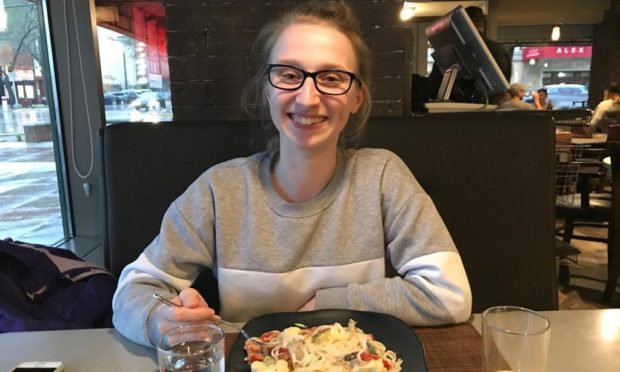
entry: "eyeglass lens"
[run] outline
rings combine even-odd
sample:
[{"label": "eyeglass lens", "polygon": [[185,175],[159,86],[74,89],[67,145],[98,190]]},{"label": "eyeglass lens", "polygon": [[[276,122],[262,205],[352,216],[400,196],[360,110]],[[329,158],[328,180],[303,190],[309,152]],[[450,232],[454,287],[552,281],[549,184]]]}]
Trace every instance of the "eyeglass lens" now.
[{"label": "eyeglass lens", "polygon": [[323,93],[330,94],[343,94],[348,91],[352,83],[352,77],[344,71],[332,70],[326,70],[313,73],[309,73],[291,66],[283,66],[278,65],[269,67],[269,77],[271,84],[280,89],[287,90],[295,90],[299,88],[303,85],[306,76],[312,77],[318,90]]}]

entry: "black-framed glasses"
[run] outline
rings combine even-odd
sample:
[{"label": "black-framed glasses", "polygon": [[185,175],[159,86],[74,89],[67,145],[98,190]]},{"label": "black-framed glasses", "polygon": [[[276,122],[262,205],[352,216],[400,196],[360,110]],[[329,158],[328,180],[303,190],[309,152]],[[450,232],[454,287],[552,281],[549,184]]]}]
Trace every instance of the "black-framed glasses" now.
[{"label": "black-framed glasses", "polygon": [[291,91],[299,89],[304,83],[309,76],[313,79],[316,89],[323,94],[332,95],[341,95],[347,93],[350,89],[354,80],[362,84],[361,80],[352,72],[335,69],[330,69],[313,72],[309,72],[289,65],[279,64],[268,64],[266,72],[268,77],[269,83],[274,87],[279,89]]}]

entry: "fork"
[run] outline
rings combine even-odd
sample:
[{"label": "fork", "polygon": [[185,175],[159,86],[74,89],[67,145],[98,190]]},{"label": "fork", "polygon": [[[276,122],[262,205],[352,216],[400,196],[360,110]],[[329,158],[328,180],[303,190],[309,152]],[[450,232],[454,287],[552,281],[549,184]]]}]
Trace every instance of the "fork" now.
[{"label": "fork", "polygon": [[[254,337],[250,337],[244,329],[231,322],[221,319],[217,314],[214,318],[218,323],[222,323],[234,328],[240,332],[244,338],[263,348],[277,346],[280,342],[266,342],[260,341]],[[157,293],[153,292],[152,294],[154,298],[167,305],[173,307],[183,307],[178,305],[167,298],[162,296]]]}]

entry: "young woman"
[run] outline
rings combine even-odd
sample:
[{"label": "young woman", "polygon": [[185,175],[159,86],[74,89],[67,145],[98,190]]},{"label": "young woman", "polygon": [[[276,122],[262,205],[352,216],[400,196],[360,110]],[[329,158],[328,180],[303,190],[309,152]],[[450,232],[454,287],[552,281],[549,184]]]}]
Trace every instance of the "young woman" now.
[{"label": "young woman", "polygon": [[[215,314],[199,293],[189,287],[203,266],[213,268],[218,278],[222,319],[244,321],[265,313],[333,308],[375,311],[394,315],[413,325],[429,325],[465,321],[471,314],[471,295],[469,285],[459,254],[433,204],[401,159],[389,151],[376,149],[345,149],[360,138],[370,110],[370,71],[369,52],[350,9],[341,2],[304,3],[277,21],[266,26],[259,39],[263,46],[263,61],[249,87],[268,111],[275,135],[265,152],[219,164],[206,171],[168,208],[158,236],[135,261],[123,270],[113,304],[115,327],[130,339],[146,345],[155,343],[162,331],[185,322],[209,321]],[[174,300],[181,308],[162,306],[150,296],[154,291]],[[399,274],[386,278],[386,260]]]}]

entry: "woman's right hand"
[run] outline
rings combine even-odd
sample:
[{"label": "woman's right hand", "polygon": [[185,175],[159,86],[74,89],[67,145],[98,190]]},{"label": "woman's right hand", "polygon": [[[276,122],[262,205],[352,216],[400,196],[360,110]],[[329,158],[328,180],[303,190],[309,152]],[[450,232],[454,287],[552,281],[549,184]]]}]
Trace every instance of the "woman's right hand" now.
[{"label": "woman's right hand", "polygon": [[186,288],[180,292],[178,297],[170,300],[181,307],[168,306],[162,303],[155,308],[150,318],[150,329],[155,330],[156,328],[157,335],[153,335],[152,340],[155,344],[161,335],[168,330],[184,324],[206,322],[215,322],[215,312],[207,303],[197,290],[191,288]]}]

